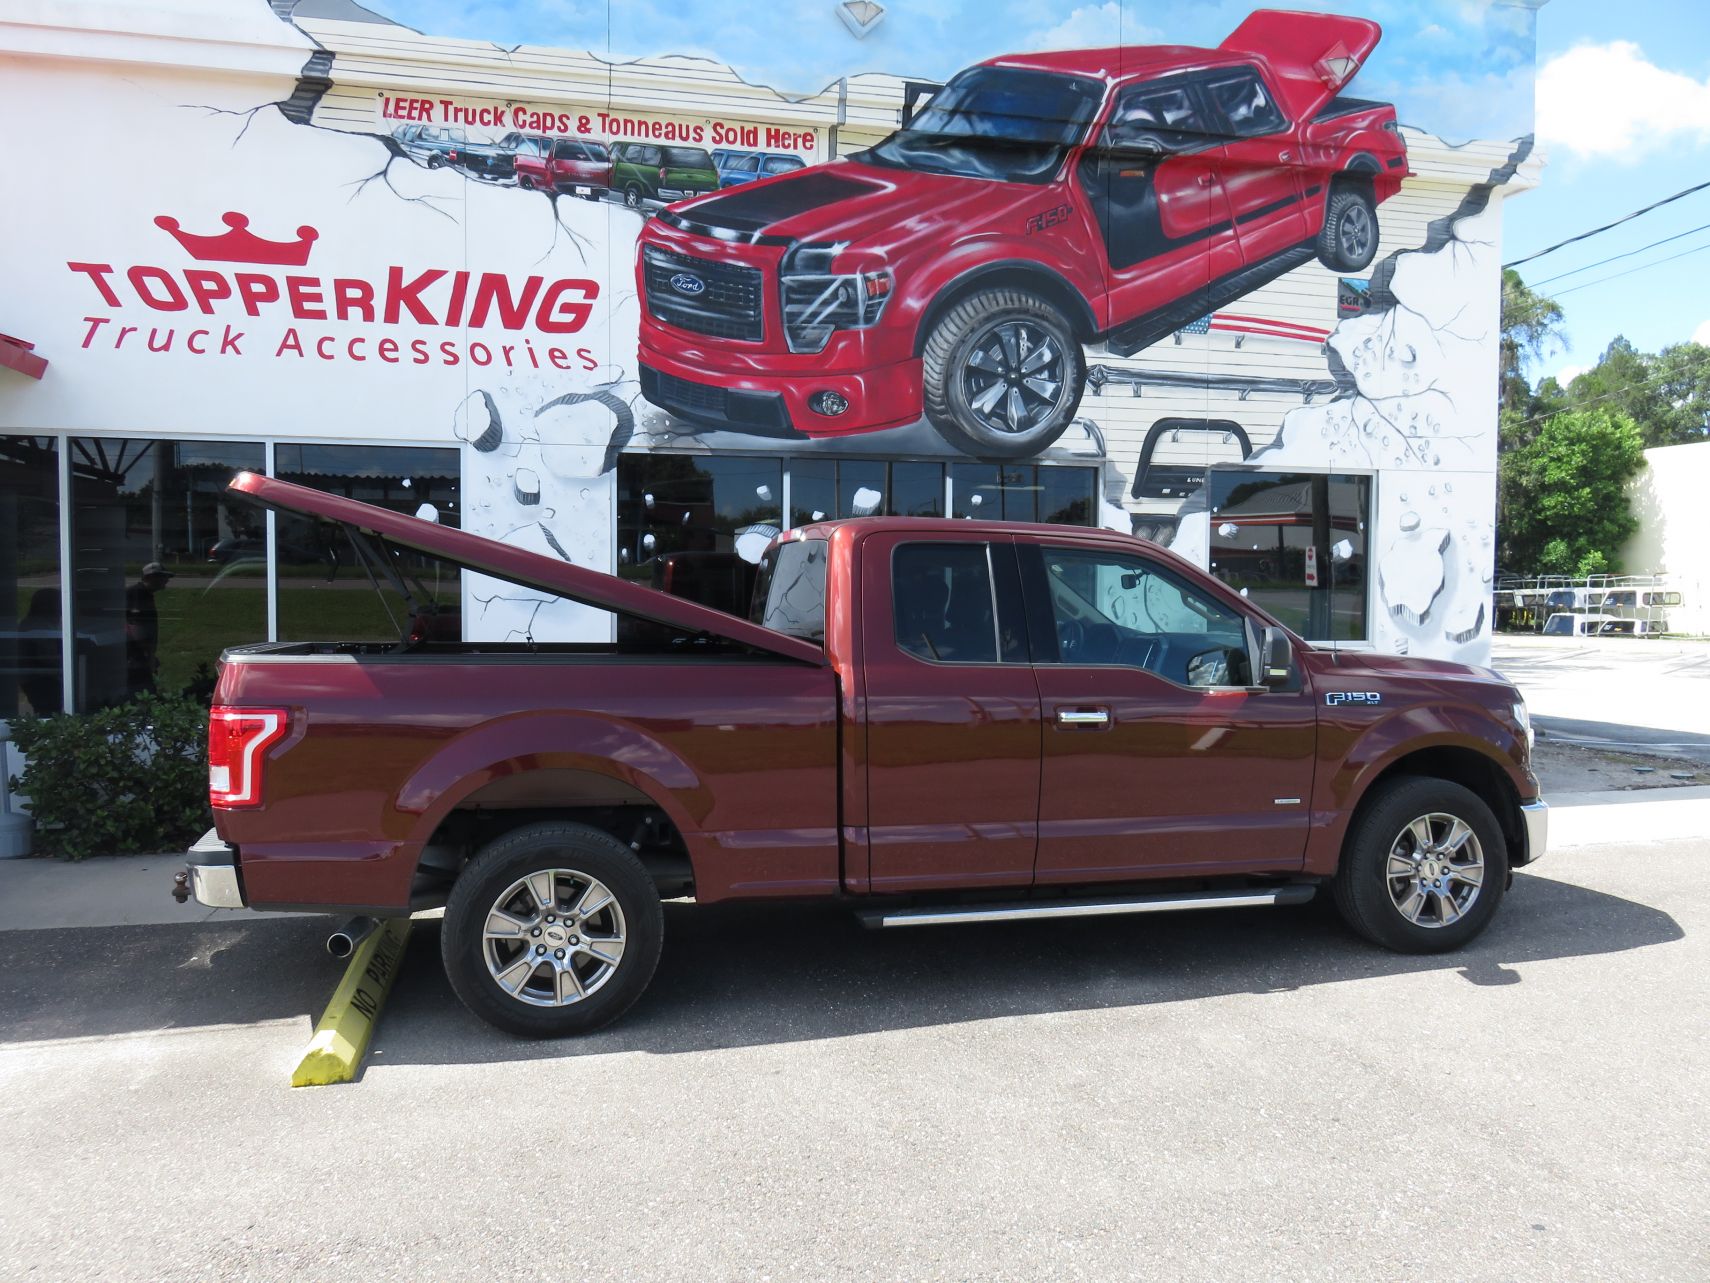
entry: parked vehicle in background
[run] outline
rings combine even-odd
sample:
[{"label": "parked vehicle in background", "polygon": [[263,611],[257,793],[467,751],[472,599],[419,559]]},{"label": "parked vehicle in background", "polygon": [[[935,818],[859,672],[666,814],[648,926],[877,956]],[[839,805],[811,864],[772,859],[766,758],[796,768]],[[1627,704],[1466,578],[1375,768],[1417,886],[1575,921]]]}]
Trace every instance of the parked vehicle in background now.
[{"label": "parked vehicle in background", "polygon": [[496,181],[506,181],[514,177],[516,154],[505,142],[469,140],[457,148],[455,162],[473,177]]},{"label": "parked vehicle in background", "polygon": [[462,128],[411,123],[398,126],[393,132],[394,139],[407,156],[431,168],[458,163],[461,153],[468,145]]},{"label": "parked vehicle in background", "polygon": [[744,185],[760,179],[797,171],[806,167],[806,163],[798,156],[788,153],[756,152],[725,152],[725,160],[719,161],[716,152],[714,157],[722,188]]},{"label": "parked vehicle in background", "polygon": [[1548,615],[1541,633],[1548,636],[1570,636],[1579,637],[1600,635],[1607,625],[1618,622],[1615,617],[1598,613],[1580,613],[1559,612]]},{"label": "parked vehicle in background", "polygon": [[729,428],[835,437],[929,420],[950,444],[978,458],[1029,458],[1058,439],[1078,410],[1086,375],[1085,343],[1128,355],[1314,258],[1341,275],[1365,270],[1379,249],[1378,205],[1398,192],[1409,165],[1392,106],[1336,96],[1379,40],[1379,25],[1363,18],[1259,10],[1216,49],[1130,47],[1004,56],[958,73],[901,131],[851,157],[674,206],[644,226],[638,246],[640,388],[648,400],[683,419]]},{"label": "parked vehicle in background", "polygon": [[572,192],[594,201],[612,186],[612,159],[607,147],[597,141],[571,138],[546,139],[548,146],[537,154],[517,154],[515,170],[519,186],[553,192]]},{"label": "parked vehicle in background", "polygon": [[622,1014],[648,985],[663,945],[662,897],[837,900],[874,928],[1298,903],[1326,889],[1355,931],[1395,951],[1436,954],[1468,943],[1492,921],[1515,868],[1543,854],[1547,813],[1530,766],[1531,730],[1519,692],[1493,672],[1456,663],[1312,648],[1237,593],[1157,545],[1094,528],[876,517],[805,526],[774,539],[763,554],[749,620],[548,556],[275,479],[241,473],[233,492],[342,527],[368,564],[386,569],[421,556],[655,625],[655,639],[595,644],[462,642],[410,635],[391,643],[293,642],[237,647],[223,656],[210,722],[210,796],[216,828],[191,851],[187,882],[202,904],[396,916],[442,904],[441,952],[452,987],[475,1014],[515,1033],[549,1035],[588,1031]]},{"label": "parked vehicle in background", "polygon": [[716,191],[719,185],[719,177],[711,155],[703,148],[636,142],[618,142],[611,147],[611,187],[621,194],[627,207],[638,209],[644,202],[663,203]]}]

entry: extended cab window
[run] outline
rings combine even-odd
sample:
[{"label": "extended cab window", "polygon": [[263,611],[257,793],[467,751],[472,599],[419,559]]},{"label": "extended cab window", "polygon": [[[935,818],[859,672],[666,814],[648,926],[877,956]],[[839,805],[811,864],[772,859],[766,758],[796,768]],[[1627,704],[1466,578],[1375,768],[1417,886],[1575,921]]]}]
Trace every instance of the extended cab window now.
[{"label": "extended cab window", "polygon": [[796,158],[780,156],[767,159],[764,166],[764,172],[769,175],[791,172],[805,167],[804,162]]},{"label": "extended cab window", "polygon": [[765,553],[758,569],[752,614],[753,622],[791,636],[823,645],[825,630],[825,584],[828,543],[822,539],[799,539],[776,544]]},{"label": "extended cab window", "polygon": [[1059,663],[1143,668],[1181,685],[1193,687],[1246,686],[1251,676],[1246,625],[1241,615],[1144,558],[1104,550],[1045,547],[1039,550]]},{"label": "extended cab window", "polygon": [[1241,72],[1228,77],[1212,80],[1207,85],[1208,95],[1236,137],[1253,137],[1282,131],[1287,124],[1256,72]]},{"label": "extended cab window", "polygon": [[963,663],[994,663],[998,661],[998,636],[990,554],[985,543],[934,542],[904,545],[896,550],[892,564],[893,608],[896,644],[904,651],[929,661]]}]

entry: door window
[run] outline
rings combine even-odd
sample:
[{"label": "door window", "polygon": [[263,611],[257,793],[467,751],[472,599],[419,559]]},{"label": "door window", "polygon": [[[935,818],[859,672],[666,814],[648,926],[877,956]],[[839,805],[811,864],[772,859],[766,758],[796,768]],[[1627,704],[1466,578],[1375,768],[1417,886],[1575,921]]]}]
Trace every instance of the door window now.
[{"label": "door window", "polygon": [[1231,133],[1238,137],[1256,137],[1278,132],[1286,128],[1286,122],[1256,72],[1242,72],[1231,76],[1210,81],[1207,88],[1211,101],[1227,123]]},{"label": "door window", "polygon": [[732,172],[753,173],[757,172],[760,158],[758,154],[752,154],[743,157],[728,167]]},{"label": "door window", "polygon": [[1142,557],[1105,550],[1047,547],[1039,550],[1054,638],[1035,639],[1035,654],[1050,657],[1054,641],[1056,663],[1079,665],[1106,665],[1142,668],[1186,687],[1246,686],[1250,679],[1250,665],[1246,627],[1242,615]]},{"label": "door window", "polygon": [[1212,142],[1192,86],[1184,81],[1171,84],[1143,84],[1125,91],[1118,99],[1105,130],[1102,142],[1104,148],[1115,150],[1149,150],[1170,153],[1189,151],[1208,145]]},{"label": "door window", "polygon": [[897,549],[893,562],[893,611],[896,643],[901,650],[928,661],[954,663],[994,663],[998,661],[997,620],[988,545],[936,542],[905,545]]},{"label": "door window", "polygon": [[767,159],[764,166],[764,172],[769,175],[774,175],[793,171],[804,167],[803,162],[797,158],[785,156],[778,156]]}]

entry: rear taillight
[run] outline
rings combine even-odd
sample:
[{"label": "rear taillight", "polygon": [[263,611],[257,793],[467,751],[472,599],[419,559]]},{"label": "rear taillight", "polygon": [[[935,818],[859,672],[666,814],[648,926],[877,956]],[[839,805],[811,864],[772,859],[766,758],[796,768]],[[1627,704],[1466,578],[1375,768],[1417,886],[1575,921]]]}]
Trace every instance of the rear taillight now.
[{"label": "rear taillight", "polygon": [[668,176],[666,168],[661,167],[658,172],[658,178],[661,183],[667,181]]},{"label": "rear taillight", "polygon": [[210,710],[209,733],[209,800],[213,807],[227,809],[257,805],[261,796],[263,756],[267,749],[284,737],[288,729],[288,713],[285,709],[216,707]]}]

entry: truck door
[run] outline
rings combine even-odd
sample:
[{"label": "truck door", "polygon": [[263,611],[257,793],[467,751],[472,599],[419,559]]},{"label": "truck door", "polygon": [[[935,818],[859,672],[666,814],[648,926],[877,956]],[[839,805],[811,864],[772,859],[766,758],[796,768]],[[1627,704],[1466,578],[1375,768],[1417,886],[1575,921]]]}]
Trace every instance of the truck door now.
[{"label": "truck door", "polygon": [[1044,724],[1037,881],[1043,883],[1296,869],[1303,861],[1316,742],[1316,712],[1310,689],[1250,693],[1247,617],[1161,564],[1130,550],[1084,542],[1060,545],[1018,544]]},{"label": "truck door", "polygon": [[1027,649],[1020,585],[1012,540],[959,537],[947,522],[945,532],[875,534],[862,542],[862,633],[871,890],[880,892],[1029,884],[1036,854],[1041,736],[1039,696]]},{"label": "truck door", "polygon": [[1206,76],[1203,93],[1214,124],[1229,140],[1212,153],[1234,223],[1243,261],[1252,264],[1301,242],[1311,236],[1303,195],[1304,156],[1299,142],[1256,68],[1234,68]]},{"label": "truck door", "polygon": [[1213,155],[1223,140],[1207,127],[1202,99],[1193,79],[1177,77],[1160,81],[1143,81],[1118,90],[1106,123],[1080,162],[1079,174],[1104,239],[1110,272],[1110,326],[1120,326],[1163,305],[1182,300],[1240,264],[1233,224]]}]

